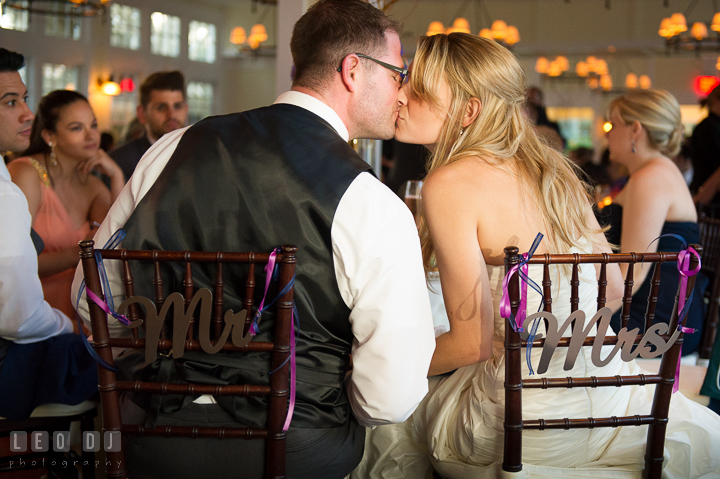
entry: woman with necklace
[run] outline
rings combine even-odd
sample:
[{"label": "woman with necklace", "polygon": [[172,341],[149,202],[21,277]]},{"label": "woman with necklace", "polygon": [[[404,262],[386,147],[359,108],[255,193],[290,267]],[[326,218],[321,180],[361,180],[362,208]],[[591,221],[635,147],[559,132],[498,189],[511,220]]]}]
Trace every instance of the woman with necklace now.
[{"label": "woman with necklace", "polygon": [[[57,89],[42,98],[33,124],[30,145],[23,155],[8,165],[12,179],[23,191],[27,198],[34,228],[44,241],[46,247],[38,259],[38,268],[46,301],[72,318],[76,314],[69,294],[79,256],[79,241],[93,236],[95,227],[101,223],[113,202],[124,186],[123,173],[114,161],[99,147],[100,137],[96,118],[86,98],[77,92]],[[92,173],[94,169],[110,178],[110,190]]]},{"label": "woman with necklace", "polygon": [[[606,233],[609,242],[619,248],[620,252],[633,252],[677,251],[683,248],[681,241],[671,235],[682,237],[687,244],[700,242],[696,210],[689,190],[680,171],[671,159],[679,151],[684,133],[679,104],[672,94],[663,90],[634,90],[612,101],[607,109],[611,128],[606,134],[611,161],[626,167],[630,173],[627,183],[609,206],[605,207],[598,215],[601,222],[610,224],[610,228]],[[650,268],[636,268],[628,329],[639,328],[643,332],[651,279]],[[682,351],[683,356],[692,353],[698,348],[703,321],[703,295],[708,279],[699,275],[695,285],[695,290],[686,321],[686,326],[696,329],[696,333],[685,335]],[[667,322],[672,311],[677,281],[677,269],[668,262],[661,267],[661,284],[654,322]],[[610,306],[616,311],[610,324],[616,332],[621,329],[620,300]],[[623,276],[627,273],[627,266],[621,265]]]}]

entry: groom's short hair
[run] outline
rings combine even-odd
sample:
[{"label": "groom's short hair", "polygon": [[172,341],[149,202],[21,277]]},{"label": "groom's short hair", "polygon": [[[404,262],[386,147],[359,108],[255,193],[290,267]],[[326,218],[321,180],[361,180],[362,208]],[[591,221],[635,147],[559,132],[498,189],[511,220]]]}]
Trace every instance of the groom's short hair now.
[{"label": "groom's short hair", "polygon": [[291,40],[291,50],[295,68],[293,84],[317,90],[321,90],[330,85],[332,77],[346,56],[353,53],[363,53],[370,56],[380,56],[387,49],[385,32],[401,33],[401,25],[387,16],[380,10],[362,0],[320,0],[307,11],[295,24]]}]

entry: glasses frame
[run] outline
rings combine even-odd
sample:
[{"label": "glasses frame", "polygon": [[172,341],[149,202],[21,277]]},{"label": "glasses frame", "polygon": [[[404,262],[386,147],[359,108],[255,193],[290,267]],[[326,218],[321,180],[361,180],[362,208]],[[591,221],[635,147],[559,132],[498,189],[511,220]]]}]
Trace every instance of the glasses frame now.
[{"label": "glasses frame", "polygon": [[[360,53],[355,53],[358,57],[370,60],[378,64],[383,67],[396,73],[400,76],[400,83],[404,84],[406,77],[407,79],[408,71],[406,68],[401,68],[382,61],[376,59],[364,54]],[[342,72],[342,66],[337,68],[337,72]]]}]

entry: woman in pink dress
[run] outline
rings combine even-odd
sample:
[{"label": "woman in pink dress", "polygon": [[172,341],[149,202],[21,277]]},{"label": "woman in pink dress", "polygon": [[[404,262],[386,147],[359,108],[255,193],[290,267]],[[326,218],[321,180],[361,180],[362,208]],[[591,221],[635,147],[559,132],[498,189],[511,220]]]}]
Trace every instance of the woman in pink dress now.
[{"label": "woman in pink dress", "polygon": [[[27,198],[34,228],[44,241],[45,247],[38,259],[38,268],[45,297],[49,304],[73,318],[75,313],[70,294],[74,273],[79,260],[79,241],[92,237],[94,227],[102,221],[124,185],[123,173],[114,161],[99,147],[100,137],[96,118],[86,98],[77,92],[65,90],[56,90],[43,97],[33,124],[30,147],[17,159],[8,165],[12,179],[23,191]],[[95,176],[90,173],[94,169],[110,178],[110,190]]]}]

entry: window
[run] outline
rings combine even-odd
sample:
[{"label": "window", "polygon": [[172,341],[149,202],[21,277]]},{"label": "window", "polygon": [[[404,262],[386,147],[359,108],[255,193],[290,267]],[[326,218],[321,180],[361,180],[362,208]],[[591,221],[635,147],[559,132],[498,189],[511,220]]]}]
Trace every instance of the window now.
[{"label": "window", "polygon": [[215,63],[215,53],[216,31],[215,25],[196,21],[189,22],[189,35],[188,39],[189,49],[189,59],[209,63]]},{"label": "window", "polygon": [[[0,28],[4,29],[22,31],[27,31],[28,27],[28,12],[26,11],[19,10],[3,5],[0,1]],[[27,7],[29,2],[25,0],[20,5]]]},{"label": "window", "polygon": [[140,46],[140,10],[136,8],[116,4],[112,4],[111,9],[111,46],[125,48],[133,50],[138,50]]},{"label": "window", "polygon": [[161,12],[154,12],[151,16],[151,53],[172,57],[178,57],[180,52],[180,18],[174,16],[162,14]]},{"label": "window", "polygon": [[62,64],[56,64],[44,63],[42,71],[42,94],[43,96],[52,91],[65,89],[70,90],[76,90],[78,82],[78,68],[69,68]]},{"label": "window", "polygon": [[138,103],[138,96],[136,92],[124,92],[119,95],[112,98],[111,117],[111,127],[119,139],[123,137],[123,132],[127,126],[136,117],[136,107]]},{"label": "window", "polygon": [[188,117],[188,124],[194,123],[212,114],[213,96],[213,85],[209,83],[199,82],[189,82],[187,86],[187,99],[189,108]]},{"label": "window", "polygon": [[[71,38],[75,40],[80,39],[81,31],[81,23],[79,17],[68,15],[45,15],[45,35],[66,38]],[[52,11],[60,13],[69,13],[75,8],[72,4],[52,3]]]},{"label": "window", "polygon": [[546,107],[547,115],[550,120],[558,123],[561,133],[567,144],[566,149],[570,150],[581,147],[593,148],[593,140],[592,136],[595,114],[594,109],[587,107]]}]

